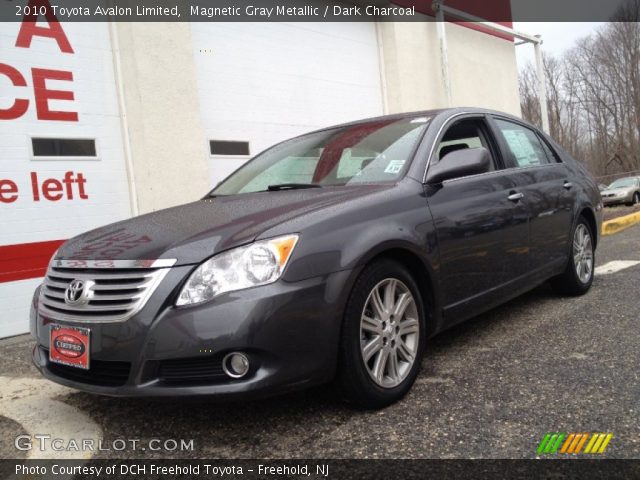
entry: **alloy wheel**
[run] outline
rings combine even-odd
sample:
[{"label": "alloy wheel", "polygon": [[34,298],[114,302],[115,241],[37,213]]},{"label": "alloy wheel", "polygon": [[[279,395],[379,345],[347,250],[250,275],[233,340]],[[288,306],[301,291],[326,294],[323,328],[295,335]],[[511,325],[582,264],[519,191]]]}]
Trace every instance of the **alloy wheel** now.
[{"label": "alloy wheel", "polygon": [[393,388],[399,385],[408,376],[416,359],[420,337],[420,326],[416,302],[409,288],[400,280],[393,278],[387,278],[378,283],[369,294],[361,316],[360,329],[361,353],[366,368],[373,381],[379,386],[385,388]]},{"label": "alloy wheel", "polygon": [[593,252],[593,246],[590,232],[586,226],[582,223],[577,226],[574,236],[573,246],[574,264],[576,272],[578,278],[583,284],[587,284],[590,280],[593,273],[593,261],[594,257]]}]

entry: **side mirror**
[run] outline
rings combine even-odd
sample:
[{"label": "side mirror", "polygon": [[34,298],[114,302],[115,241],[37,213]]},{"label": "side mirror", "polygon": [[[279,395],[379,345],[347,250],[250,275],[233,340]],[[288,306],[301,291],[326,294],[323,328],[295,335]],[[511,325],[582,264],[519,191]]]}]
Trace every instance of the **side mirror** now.
[{"label": "side mirror", "polygon": [[437,164],[430,166],[427,175],[426,182],[430,184],[436,184],[441,183],[446,180],[489,172],[491,164],[490,155],[489,151],[483,147],[477,147],[479,148],[465,149],[453,151],[445,155]]}]

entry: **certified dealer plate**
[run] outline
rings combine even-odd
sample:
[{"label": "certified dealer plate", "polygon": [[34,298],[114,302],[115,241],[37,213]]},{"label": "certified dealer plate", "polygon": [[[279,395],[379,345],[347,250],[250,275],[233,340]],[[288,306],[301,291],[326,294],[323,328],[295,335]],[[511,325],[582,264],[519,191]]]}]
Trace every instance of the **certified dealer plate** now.
[{"label": "certified dealer plate", "polygon": [[49,360],[52,362],[83,369],[89,369],[90,347],[90,330],[86,328],[64,326],[56,324],[51,324],[50,333],[50,341]]}]

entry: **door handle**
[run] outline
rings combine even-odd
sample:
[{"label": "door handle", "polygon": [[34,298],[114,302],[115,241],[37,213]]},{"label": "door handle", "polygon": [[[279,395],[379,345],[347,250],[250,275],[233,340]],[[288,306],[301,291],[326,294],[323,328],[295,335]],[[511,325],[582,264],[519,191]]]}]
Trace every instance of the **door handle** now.
[{"label": "door handle", "polygon": [[565,181],[563,185],[563,188],[570,190],[573,186],[574,185],[570,182],[569,181]]},{"label": "door handle", "polygon": [[512,201],[513,202],[517,202],[523,198],[524,198],[524,194],[520,192],[513,192],[508,196],[508,200]]}]

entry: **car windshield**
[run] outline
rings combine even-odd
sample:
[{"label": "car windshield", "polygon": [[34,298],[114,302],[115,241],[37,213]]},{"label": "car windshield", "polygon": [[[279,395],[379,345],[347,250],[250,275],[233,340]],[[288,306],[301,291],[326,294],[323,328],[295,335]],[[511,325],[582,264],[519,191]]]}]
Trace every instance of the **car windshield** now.
[{"label": "car windshield", "polygon": [[636,182],[636,180],[632,178],[623,178],[625,179],[620,179],[613,182],[609,187],[611,189],[628,187],[635,186]]},{"label": "car windshield", "polygon": [[409,118],[376,120],[304,135],[277,145],[258,155],[227,178],[212,191],[210,195],[228,195],[280,189],[347,185],[362,183],[379,183],[396,181],[403,174],[415,147],[431,118],[422,116]]}]

